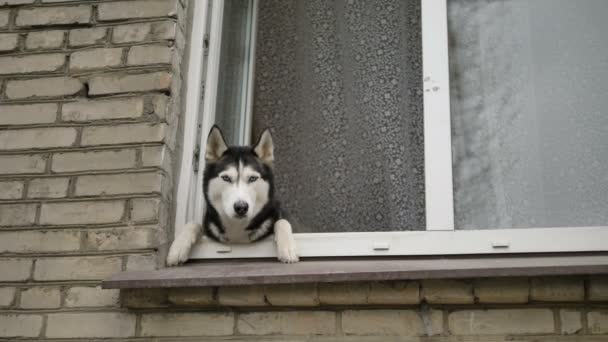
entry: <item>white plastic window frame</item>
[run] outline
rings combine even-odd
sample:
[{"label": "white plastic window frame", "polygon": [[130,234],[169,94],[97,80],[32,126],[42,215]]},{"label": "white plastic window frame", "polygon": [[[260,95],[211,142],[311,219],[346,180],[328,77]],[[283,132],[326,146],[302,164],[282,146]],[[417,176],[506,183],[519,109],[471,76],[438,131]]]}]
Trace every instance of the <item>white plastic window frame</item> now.
[{"label": "white plastic window frame", "polygon": [[[295,234],[299,256],[303,257],[453,255],[482,254],[608,251],[608,227],[575,227],[508,229],[454,230],[450,110],[448,51],[447,0],[421,0],[423,52],[425,178],[426,195],[426,231],[414,231],[338,233],[305,233]],[[188,77],[186,123],[184,133],[184,152],[177,197],[176,234],[184,223],[192,221],[202,222],[203,206],[201,178],[202,172],[194,173],[192,167],[192,157],[197,138],[200,146],[204,147],[205,134],[213,124],[217,79],[218,56],[222,13],[219,7],[214,8],[208,13],[208,0],[194,2],[195,10]],[[202,238],[191,251],[191,259],[276,257],[274,243],[271,238],[254,244],[238,245],[224,245]],[[199,115],[203,57],[202,37],[206,34],[207,20],[211,20],[209,55],[205,62],[207,70],[202,115]],[[252,52],[248,90],[250,95],[246,120],[250,123],[253,91],[253,56]],[[196,126],[201,123],[202,136],[196,137]],[[199,171],[204,169],[204,159],[200,158]],[[254,9],[253,22],[254,28],[258,13]],[[244,141],[250,141],[249,132],[245,132]],[[192,184],[196,184],[196,190],[192,191]]]}]

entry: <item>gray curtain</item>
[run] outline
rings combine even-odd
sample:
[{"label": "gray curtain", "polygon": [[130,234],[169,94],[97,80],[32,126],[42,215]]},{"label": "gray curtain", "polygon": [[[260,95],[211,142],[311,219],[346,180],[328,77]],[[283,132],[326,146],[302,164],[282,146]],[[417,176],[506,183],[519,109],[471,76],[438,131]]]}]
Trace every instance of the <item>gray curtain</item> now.
[{"label": "gray curtain", "polygon": [[271,127],[276,146],[276,167],[278,195],[291,215],[297,232],[384,231],[407,230],[423,230],[425,226],[424,201],[423,118],[422,97],[420,9],[419,0],[388,0],[378,1],[356,0],[261,0],[260,5],[255,80],[254,131],[256,135],[265,127]]}]

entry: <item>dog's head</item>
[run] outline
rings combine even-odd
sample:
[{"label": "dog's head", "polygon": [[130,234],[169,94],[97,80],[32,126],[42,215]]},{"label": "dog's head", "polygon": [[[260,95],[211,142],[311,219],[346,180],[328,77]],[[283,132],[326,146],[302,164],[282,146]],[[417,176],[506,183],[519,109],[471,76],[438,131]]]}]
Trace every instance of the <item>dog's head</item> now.
[{"label": "dog's head", "polygon": [[204,178],[204,187],[206,199],[211,206],[222,216],[228,219],[249,220],[259,213],[264,206],[274,196],[272,166],[274,158],[274,146],[270,132],[267,128],[260,136],[257,142],[251,146],[228,146],[220,129],[214,125],[208,136],[205,155],[206,163]]}]

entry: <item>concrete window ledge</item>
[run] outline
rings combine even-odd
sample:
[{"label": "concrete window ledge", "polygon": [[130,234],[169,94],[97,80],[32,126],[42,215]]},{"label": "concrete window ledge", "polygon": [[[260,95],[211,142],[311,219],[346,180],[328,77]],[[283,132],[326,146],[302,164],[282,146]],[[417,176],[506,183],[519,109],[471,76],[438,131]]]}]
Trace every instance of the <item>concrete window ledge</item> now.
[{"label": "concrete window ledge", "polygon": [[160,288],[280,284],[350,282],[373,281],[478,278],[511,277],[529,277],[604,274],[608,274],[608,253],[574,253],[570,254],[550,254],[474,256],[379,258],[346,258],[327,260],[312,259],[288,265],[276,261],[242,260],[193,262],[183,266],[152,271],[135,271],[119,273],[102,282],[102,287],[108,289]]}]

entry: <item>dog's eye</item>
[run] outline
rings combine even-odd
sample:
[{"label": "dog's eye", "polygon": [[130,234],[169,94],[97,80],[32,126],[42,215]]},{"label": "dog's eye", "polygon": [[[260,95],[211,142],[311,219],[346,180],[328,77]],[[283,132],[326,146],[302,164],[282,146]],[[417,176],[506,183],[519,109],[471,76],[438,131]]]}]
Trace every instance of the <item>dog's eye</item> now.
[{"label": "dog's eye", "polygon": [[255,182],[259,177],[255,176],[250,176],[248,180],[249,183]]},{"label": "dog's eye", "polygon": [[225,181],[230,183],[231,181],[230,177],[226,175],[224,175],[220,177]]}]

